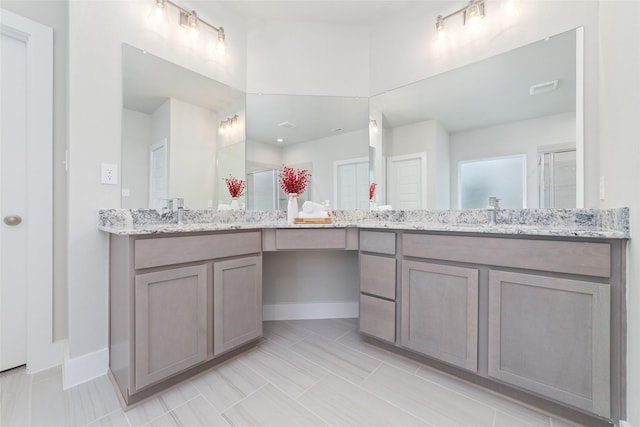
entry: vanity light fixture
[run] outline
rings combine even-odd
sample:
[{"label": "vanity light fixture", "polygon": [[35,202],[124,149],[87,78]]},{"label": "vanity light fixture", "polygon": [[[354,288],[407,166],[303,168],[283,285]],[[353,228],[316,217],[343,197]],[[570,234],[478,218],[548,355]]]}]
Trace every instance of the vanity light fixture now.
[{"label": "vanity light fixture", "polygon": [[206,26],[217,32],[218,45],[223,46],[226,37],[223,26],[217,27],[210,24],[198,16],[195,10],[188,11],[170,0],[155,0],[155,15],[166,13],[167,5],[171,5],[178,10],[180,14],[179,21],[180,26],[189,30],[195,34],[197,32],[199,24]]},{"label": "vanity light fixture", "polygon": [[225,120],[221,121],[219,127],[219,131],[222,135],[223,134],[236,128],[238,123],[239,116],[236,114],[232,117],[230,117]]},{"label": "vanity light fixture", "polygon": [[450,18],[459,14],[463,13],[463,24],[466,25],[485,16],[485,0],[470,0],[468,4],[464,7],[445,16],[438,15],[436,19],[436,30],[439,35],[443,35],[445,30],[445,21]]}]

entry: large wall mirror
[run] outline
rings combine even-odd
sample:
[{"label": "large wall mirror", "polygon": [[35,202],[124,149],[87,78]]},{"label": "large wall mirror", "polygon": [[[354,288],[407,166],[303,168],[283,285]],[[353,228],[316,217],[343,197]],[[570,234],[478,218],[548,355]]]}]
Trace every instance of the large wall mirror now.
[{"label": "large wall mirror", "polygon": [[370,98],[370,171],[372,179],[377,185],[375,200],[377,204],[390,205],[395,209],[477,208],[486,207],[489,195],[502,199],[501,206],[508,208],[558,207],[562,208],[583,207],[582,76],[582,28],[578,28],[472,64]]},{"label": "large wall mirror", "polygon": [[286,209],[285,194],[279,189],[278,174],[283,164],[289,166],[308,170],[312,175],[309,186],[300,200],[310,200],[322,203],[328,201],[334,209],[350,210],[355,209],[368,209],[369,159],[368,138],[368,99],[348,97],[247,94],[247,209],[259,210]]},{"label": "large wall mirror", "polygon": [[201,209],[229,205],[231,201],[224,179],[230,175],[244,180],[245,174],[245,93],[126,44],[122,48],[123,86],[121,204],[124,208],[162,208],[168,206],[168,199],[184,198],[186,208]]}]

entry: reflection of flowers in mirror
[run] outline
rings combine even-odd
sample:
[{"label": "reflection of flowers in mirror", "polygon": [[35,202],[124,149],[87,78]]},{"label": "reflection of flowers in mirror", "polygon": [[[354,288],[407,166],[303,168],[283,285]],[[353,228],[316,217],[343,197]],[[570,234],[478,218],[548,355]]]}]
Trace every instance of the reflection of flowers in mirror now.
[{"label": "reflection of flowers in mirror", "polygon": [[229,192],[232,198],[237,198],[243,195],[245,189],[246,183],[245,181],[234,177],[230,174],[229,178],[224,178]]},{"label": "reflection of flowers in mirror", "polygon": [[369,198],[372,202],[375,195],[375,190],[377,186],[378,185],[374,182],[371,182],[369,188]]}]

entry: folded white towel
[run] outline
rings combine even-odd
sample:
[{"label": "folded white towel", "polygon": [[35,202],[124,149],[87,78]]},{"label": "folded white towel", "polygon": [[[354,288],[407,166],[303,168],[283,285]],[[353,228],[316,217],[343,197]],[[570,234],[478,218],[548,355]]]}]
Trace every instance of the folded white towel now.
[{"label": "folded white towel", "polygon": [[298,215],[299,218],[328,218],[329,216],[328,212],[324,211],[318,211],[309,213],[305,212],[299,212]]},{"label": "folded white towel", "polygon": [[322,204],[310,201],[305,201],[302,206],[302,211],[306,213],[319,212],[326,212],[325,208]]},{"label": "folded white towel", "polygon": [[390,205],[381,205],[377,207],[377,210],[383,211],[392,210],[392,206]]}]

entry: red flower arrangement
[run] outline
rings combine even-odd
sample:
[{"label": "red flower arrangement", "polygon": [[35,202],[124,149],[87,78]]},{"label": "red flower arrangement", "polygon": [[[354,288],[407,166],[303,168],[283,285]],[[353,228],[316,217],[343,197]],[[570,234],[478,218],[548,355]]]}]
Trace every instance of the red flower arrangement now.
[{"label": "red flower arrangement", "polygon": [[290,167],[283,165],[283,170],[279,173],[280,185],[284,192],[288,194],[294,193],[299,195],[303,193],[308,185],[311,174],[305,169],[299,169]]},{"label": "red flower arrangement", "polygon": [[375,194],[375,190],[377,186],[378,185],[374,182],[371,182],[369,188],[369,195],[370,201],[373,201],[373,198]]},{"label": "red flower arrangement", "polygon": [[230,177],[225,179],[226,184],[229,192],[232,198],[236,198],[242,196],[245,189],[246,181],[233,177],[231,174]]}]

